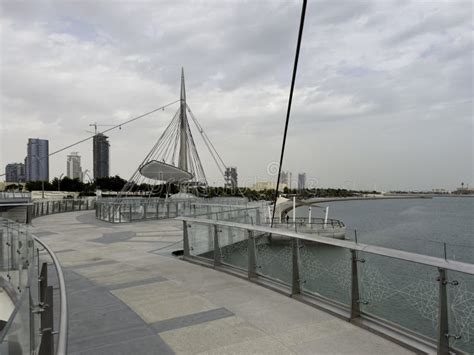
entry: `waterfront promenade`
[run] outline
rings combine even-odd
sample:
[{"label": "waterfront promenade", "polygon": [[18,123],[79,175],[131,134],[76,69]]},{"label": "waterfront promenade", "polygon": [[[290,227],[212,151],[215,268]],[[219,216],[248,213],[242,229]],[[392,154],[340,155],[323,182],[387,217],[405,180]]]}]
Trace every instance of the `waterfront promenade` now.
[{"label": "waterfront promenade", "polygon": [[283,295],[227,274],[179,260],[171,255],[171,250],[182,249],[181,222],[170,220],[151,221],[132,224],[111,224],[95,220],[94,211],[57,214],[34,219],[32,232],[45,241],[56,253],[64,268],[69,304],[69,354],[196,354],[200,353],[215,354],[329,354],[346,353],[369,354],[408,354],[407,350],[385,339],[328,314]]}]

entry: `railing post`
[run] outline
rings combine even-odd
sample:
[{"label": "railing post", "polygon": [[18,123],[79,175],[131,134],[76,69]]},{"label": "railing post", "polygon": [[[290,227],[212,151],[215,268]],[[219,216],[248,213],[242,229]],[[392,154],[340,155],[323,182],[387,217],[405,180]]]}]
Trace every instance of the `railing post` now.
[{"label": "railing post", "polygon": [[255,278],[257,277],[256,268],[255,243],[254,232],[250,230],[248,230],[248,278],[250,279]]},{"label": "railing post", "polygon": [[169,218],[170,216],[170,205],[169,201],[167,202],[166,203],[166,208],[167,206],[166,211],[166,218]]},{"label": "railing post", "polygon": [[39,300],[42,311],[40,313],[41,341],[38,355],[51,355],[54,353],[53,334],[52,336],[53,328],[53,286],[48,286],[48,267],[47,263],[43,263],[41,269],[39,281]]},{"label": "railing post", "polygon": [[188,231],[187,222],[185,221],[183,221],[183,254],[185,258],[190,256],[189,238]]},{"label": "railing post", "polygon": [[439,286],[438,313],[438,329],[437,350],[438,355],[449,355],[449,338],[448,315],[447,292],[447,271],[442,268],[438,269],[439,274],[438,278]]},{"label": "railing post", "polygon": [[43,310],[41,313],[41,342],[39,350],[39,355],[54,355],[53,326],[53,286],[46,286],[46,292],[45,297],[43,301]]},{"label": "railing post", "polygon": [[216,225],[213,226],[214,236],[214,267],[221,265],[221,257],[219,243],[219,238],[218,231],[219,233],[218,226]]},{"label": "railing post", "polygon": [[4,250],[3,233],[3,229],[0,229],[0,271],[4,271],[5,266],[4,263],[5,259],[4,254]]},{"label": "railing post", "polygon": [[132,222],[132,206],[130,203],[129,208],[129,222]]},{"label": "railing post", "polygon": [[293,238],[291,244],[292,242],[292,295],[293,295],[301,293],[300,275],[299,264],[299,240],[295,238]]},{"label": "railing post", "polygon": [[352,249],[351,252],[352,261],[351,274],[351,317],[350,315],[351,320],[360,317],[360,297],[359,291],[358,268],[358,264],[357,264],[359,260],[357,256],[357,251]]},{"label": "railing post", "polygon": [[144,212],[143,217],[144,221],[146,219],[147,211],[147,205],[145,202],[143,205],[143,212]]}]

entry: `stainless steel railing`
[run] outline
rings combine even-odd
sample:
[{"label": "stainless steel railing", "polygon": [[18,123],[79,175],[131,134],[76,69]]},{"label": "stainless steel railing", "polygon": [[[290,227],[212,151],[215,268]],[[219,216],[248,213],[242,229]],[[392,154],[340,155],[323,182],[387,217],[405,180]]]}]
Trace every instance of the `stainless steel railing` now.
[{"label": "stainless steel railing", "polygon": [[36,237],[33,237],[35,242],[42,246],[47,252],[53,261],[57,276],[59,285],[60,297],[60,302],[59,331],[59,336],[58,340],[57,345],[56,355],[67,355],[68,335],[68,305],[67,300],[66,285],[61,265],[58,258],[48,245]]},{"label": "stainless steel railing", "polygon": [[11,192],[0,192],[0,200],[5,199],[5,200],[14,199],[26,199],[31,200],[31,193],[29,192],[23,192],[13,191]]},{"label": "stainless steel railing", "polygon": [[[231,269],[233,273],[243,273],[248,279],[289,293],[294,297],[326,309],[357,324],[385,335],[417,351],[437,352],[442,355],[454,351],[470,353],[474,351],[473,337],[474,321],[469,310],[474,306],[474,265],[466,262],[424,255],[406,251],[343,240],[299,234],[288,230],[241,223],[186,217],[179,217],[183,222],[183,244],[185,260],[200,262],[221,270]],[[288,241],[282,244],[281,239]]]},{"label": "stainless steel railing", "polygon": [[[67,351],[68,327],[68,316],[66,286],[62,269],[58,259],[54,253],[45,243],[29,232],[28,226],[5,219],[0,217],[0,274],[3,288],[7,290],[13,306],[11,313],[0,333],[0,354],[8,354],[29,353],[39,355],[65,355]],[[48,260],[44,259],[46,255],[40,256],[41,251],[46,251],[47,255],[53,262],[57,277],[58,285],[51,285],[48,274]],[[53,303],[55,291],[59,291],[59,307]],[[55,312],[59,314],[59,325],[55,325]]]},{"label": "stainless steel railing", "polygon": [[95,199],[85,198],[83,199],[72,199],[50,200],[45,200],[33,201],[32,206],[32,218],[48,215],[66,212],[70,212],[86,210],[95,210],[96,201]]},{"label": "stainless steel railing", "polygon": [[[96,218],[103,221],[114,223],[125,223],[139,221],[172,218],[180,216],[213,216],[218,219],[220,214],[227,211],[236,210],[243,211],[241,210],[261,208],[261,206],[252,204],[235,204],[207,203],[210,201],[178,200],[148,199],[140,200],[127,198],[117,202],[117,200],[106,200],[102,199],[96,201]],[[254,220],[254,223],[260,224],[260,220]]]}]

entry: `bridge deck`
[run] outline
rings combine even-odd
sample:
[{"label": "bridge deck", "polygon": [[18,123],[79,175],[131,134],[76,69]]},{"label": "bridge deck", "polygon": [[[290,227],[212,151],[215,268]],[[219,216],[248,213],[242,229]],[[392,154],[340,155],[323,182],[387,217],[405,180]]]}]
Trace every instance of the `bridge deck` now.
[{"label": "bridge deck", "polygon": [[181,233],[180,223],[170,220],[143,222],[132,224],[112,224],[96,221],[93,212],[73,212],[38,218],[33,221],[33,231],[53,248],[64,266],[68,293],[70,321],[69,330],[69,354],[99,354],[234,353],[269,353],[274,354],[305,353],[312,354],[317,353],[404,354],[408,351],[382,338],[335,317],[280,294],[229,275],[182,261],[171,256],[169,251],[181,248]]}]

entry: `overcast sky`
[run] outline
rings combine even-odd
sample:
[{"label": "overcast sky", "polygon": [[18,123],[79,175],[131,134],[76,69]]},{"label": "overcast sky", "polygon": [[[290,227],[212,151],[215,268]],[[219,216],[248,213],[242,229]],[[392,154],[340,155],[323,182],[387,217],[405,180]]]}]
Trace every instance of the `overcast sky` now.
[{"label": "overcast sky", "polygon": [[[273,180],[268,166],[279,159],[301,7],[299,1],[82,1],[0,1],[1,79],[0,167],[12,162],[22,162],[26,154],[27,139],[33,136],[50,140],[50,152],[87,136],[90,123],[114,124],[178,99],[181,65],[185,68],[188,103],[227,164],[237,166],[240,184],[251,185],[256,180]],[[309,1],[284,164],[284,168],[296,174],[305,171],[312,186],[393,189],[455,188],[462,182],[473,184],[473,1],[391,1]],[[153,145],[177,109],[176,105],[111,133],[111,173],[128,178]],[[210,184],[222,184],[222,179],[195,130],[195,137]],[[65,172],[67,152],[50,157],[50,178]],[[69,150],[81,152],[83,169],[92,170],[92,145],[90,141]]]}]

